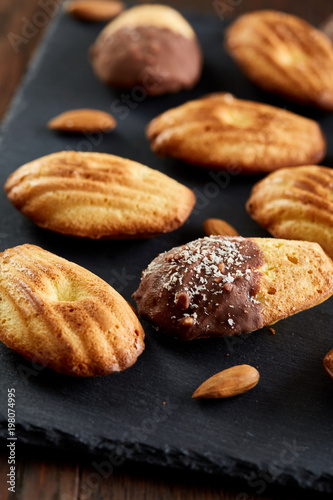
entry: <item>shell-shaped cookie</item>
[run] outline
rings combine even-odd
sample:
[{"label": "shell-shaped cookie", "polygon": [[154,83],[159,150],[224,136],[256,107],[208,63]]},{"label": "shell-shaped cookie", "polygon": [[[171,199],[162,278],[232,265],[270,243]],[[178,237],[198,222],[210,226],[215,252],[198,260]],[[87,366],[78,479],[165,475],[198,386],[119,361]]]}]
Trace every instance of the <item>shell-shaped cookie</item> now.
[{"label": "shell-shaped cookie", "polygon": [[60,373],[79,377],[98,376],[125,369],[133,365],[144,349],[144,332],[135,314],[129,304],[108,284],[87,270],[36,246],[27,244],[7,250],[0,254],[0,340],[27,359],[40,363]]},{"label": "shell-shaped cookie", "polygon": [[333,294],[333,263],[320,246],[313,242],[266,238],[249,238],[262,249],[265,259],[265,263],[260,269],[261,275],[259,290],[255,297],[262,305],[262,313],[265,325],[272,324],[279,320],[322,303]]},{"label": "shell-shaped cookie", "polygon": [[282,169],[269,175],[254,186],[246,206],[250,216],[274,236],[280,238],[314,241],[320,244],[329,256],[333,259],[333,169],[321,166],[303,166],[290,169]]},{"label": "shell-shaped cookie", "polygon": [[279,94],[303,104],[314,105],[327,110],[333,110],[333,47],[331,42],[325,34],[313,27],[305,21],[295,16],[276,11],[257,11],[242,16],[233,23],[226,32],[226,45],[227,49],[245,74],[255,83],[265,90]]},{"label": "shell-shaped cookie", "polygon": [[242,333],[248,333],[318,304],[333,295],[333,263],[318,244],[309,242],[292,241],[280,239],[212,236],[193,241],[181,247],[174,248],[155,258],[143,273],[140,285],[133,296],[136,302],[139,314],[170,335],[185,340],[214,336],[230,336]]},{"label": "shell-shaped cookie", "polygon": [[265,104],[237,99],[230,94],[216,93],[187,103],[167,111],[156,118],[148,125],[147,134],[152,150],[157,154],[163,156],[173,156],[189,163],[209,168],[222,169],[247,173],[269,172],[278,168],[319,162],[325,156],[326,142],[319,126],[316,122],[282,109]]},{"label": "shell-shaped cookie", "polygon": [[326,143],[320,128],[316,122],[285,110],[264,104],[238,99],[228,93],[216,93],[187,103],[165,112],[156,118],[148,125],[147,134],[152,150],[158,155],[176,157],[186,162],[205,167],[248,173],[268,172],[278,168],[320,162],[325,155]]},{"label": "shell-shaped cookie", "polygon": [[202,64],[202,53],[195,33],[190,25],[181,14],[169,6],[156,4],[134,6],[127,10],[108,24],[100,34],[90,50],[90,56],[93,68],[97,76],[105,83],[116,87],[131,88],[139,86],[138,93],[146,95],[158,95],[192,88],[197,82],[201,74]]},{"label": "shell-shaped cookie", "polygon": [[80,237],[114,239],[150,237],[176,229],[183,224],[191,212],[195,202],[195,196],[191,190],[165,175],[138,163],[113,155],[94,153],[83,153],[71,151],[64,151],[42,157],[22,166],[9,177],[5,185],[5,190],[9,199],[16,208],[39,226],[64,234]]}]

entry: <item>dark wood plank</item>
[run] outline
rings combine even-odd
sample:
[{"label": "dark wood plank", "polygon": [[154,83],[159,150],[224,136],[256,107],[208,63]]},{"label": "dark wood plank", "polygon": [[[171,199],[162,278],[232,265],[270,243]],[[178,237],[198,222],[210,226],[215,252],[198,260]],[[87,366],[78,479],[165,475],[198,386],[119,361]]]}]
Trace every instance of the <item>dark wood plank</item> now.
[{"label": "dark wood plank", "polygon": [[15,494],[8,491],[7,478],[9,467],[7,461],[7,455],[3,453],[0,456],[0,478],[1,482],[0,497],[3,500],[23,499],[28,500],[75,500],[79,498],[80,469],[78,463],[74,461],[69,461],[65,457],[53,459],[51,454],[43,451],[37,452],[34,450],[29,453],[20,451],[19,443],[16,450],[16,481]]},{"label": "dark wood plank", "polygon": [[27,68],[29,62],[39,42],[48,23],[59,6],[59,0],[0,0],[0,120],[4,115],[15,92],[15,90]]},{"label": "dark wood plank", "polygon": [[316,493],[289,489],[273,488],[268,483],[260,482],[261,495],[259,495],[259,482],[249,485],[244,482],[230,480],[223,477],[208,476],[203,474],[183,471],[177,471],[161,468],[126,463],[111,470],[105,459],[90,459],[83,457],[69,457],[67,453],[30,450],[17,448],[18,463],[16,481],[16,492],[15,496],[4,488],[8,469],[7,458],[4,453],[0,454],[0,460],[1,500],[65,500],[249,500],[314,500],[328,500],[332,497]]}]

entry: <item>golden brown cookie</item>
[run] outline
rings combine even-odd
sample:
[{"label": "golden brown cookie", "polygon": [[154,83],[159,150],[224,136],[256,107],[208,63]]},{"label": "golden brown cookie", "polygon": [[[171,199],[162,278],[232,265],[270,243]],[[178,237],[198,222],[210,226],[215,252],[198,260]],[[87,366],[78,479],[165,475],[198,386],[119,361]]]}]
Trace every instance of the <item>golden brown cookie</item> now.
[{"label": "golden brown cookie", "polygon": [[314,241],[320,244],[329,256],[333,259],[333,169],[321,166],[303,166],[290,169],[282,169],[269,175],[254,186],[246,206],[247,210],[251,217],[274,236],[280,238]]},{"label": "golden brown cookie", "polygon": [[0,254],[0,340],[27,359],[37,361],[58,372],[68,375],[82,377],[106,375],[112,372],[123,370],[133,365],[144,349],[144,332],[132,308],[114,289],[101,279],[87,270],[75,264],[33,245],[22,245],[7,250]]},{"label": "golden brown cookie", "polygon": [[298,17],[278,11],[264,10],[245,14],[235,21],[229,28],[226,35],[226,48],[248,78],[265,90],[279,94],[303,104],[314,105],[327,110],[333,110],[333,45],[326,35]]},{"label": "golden brown cookie", "polygon": [[192,28],[179,12],[168,6],[154,4],[136,6],[124,12],[105,27],[90,50],[91,61],[96,75],[105,83],[116,87],[133,88],[141,100],[146,95],[158,95],[192,88],[197,82],[201,74],[202,64],[202,53],[196,36]]},{"label": "golden brown cookie", "polygon": [[252,238],[217,236],[211,236],[196,240],[159,255],[143,273],[140,285],[133,296],[137,304],[139,315],[149,320],[163,331],[175,337],[185,340],[214,336],[230,336],[253,331],[323,302],[333,294],[333,263],[317,243],[261,238]]},{"label": "golden brown cookie", "polygon": [[97,153],[83,153],[71,151],[64,151],[42,157],[22,166],[9,177],[5,185],[6,194],[15,207],[31,220],[41,227],[68,235],[97,239],[97,238],[114,239],[150,237],[176,229],[183,224],[191,212],[195,202],[194,192],[163,174],[138,163],[117,156]]},{"label": "golden brown cookie", "polygon": [[155,153],[162,156],[171,156],[193,164],[209,168],[236,171],[248,174],[272,171],[281,167],[320,162],[325,155],[326,147],[325,139],[318,124],[314,121],[275,107],[255,102],[237,99],[229,93],[216,93],[187,103],[167,111],[153,120],[147,127],[147,136]]}]

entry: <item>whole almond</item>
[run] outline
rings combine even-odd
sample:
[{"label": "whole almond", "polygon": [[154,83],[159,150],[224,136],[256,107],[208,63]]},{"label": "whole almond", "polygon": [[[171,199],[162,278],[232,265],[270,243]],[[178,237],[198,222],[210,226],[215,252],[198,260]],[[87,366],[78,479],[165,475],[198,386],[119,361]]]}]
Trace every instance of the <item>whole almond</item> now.
[{"label": "whole almond", "polygon": [[244,364],[242,365],[238,365],[222,371],[211,377],[198,387],[198,389],[193,393],[192,398],[226,398],[244,393],[256,386],[259,381],[260,376],[257,368]]},{"label": "whole almond", "polygon": [[99,132],[110,131],[116,127],[116,120],[110,114],[103,111],[92,109],[77,109],[73,110],[69,110],[58,115],[49,121],[47,125],[49,129],[67,132]]},{"label": "whole almond", "polygon": [[324,367],[326,371],[331,378],[333,378],[333,349],[327,353],[323,361]]},{"label": "whole almond", "polygon": [[239,234],[232,226],[222,219],[210,218],[211,219],[206,219],[204,223],[204,229],[206,233],[209,237],[211,235],[234,236],[239,236]]},{"label": "whole almond", "polygon": [[71,0],[64,5],[64,8],[67,13],[81,20],[95,22],[99,22],[108,21],[112,19],[121,13],[124,9],[124,3],[119,1],[97,0]]}]

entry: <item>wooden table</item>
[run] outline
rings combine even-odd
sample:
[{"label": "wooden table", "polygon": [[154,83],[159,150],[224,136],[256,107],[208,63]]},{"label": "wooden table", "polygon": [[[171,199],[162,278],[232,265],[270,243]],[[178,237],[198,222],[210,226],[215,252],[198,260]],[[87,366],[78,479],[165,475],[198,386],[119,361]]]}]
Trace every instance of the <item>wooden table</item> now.
[{"label": "wooden table", "polygon": [[[133,464],[124,464],[106,478],[98,480],[88,457],[66,456],[58,452],[30,448],[24,449],[18,445],[17,450],[18,463],[16,473],[16,494],[8,492],[6,483],[8,470],[7,453],[2,449],[0,456],[0,498],[4,500],[70,500],[158,500],[162,499],[211,500],[302,500],[325,499],[329,496],[288,489],[272,488],[269,484],[257,483],[251,485],[226,479],[222,477],[212,477],[195,473],[174,471]],[[22,36],[28,20],[32,21],[42,10],[41,4],[54,5],[62,0],[0,0],[0,119],[4,116],[19,83],[28,66],[30,60],[43,35],[44,29],[31,30],[19,45],[20,49],[16,54],[9,40],[20,41],[16,36]],[[226,18],[250,10],[265,8],[272,8],[294,13],[318,26],[332,11],[331,1],[325,0],[239,0],[176,0],[172,2],[164,1],[179,8],[200,9]],[[40,24],[52,17],[40,16]]]}]

